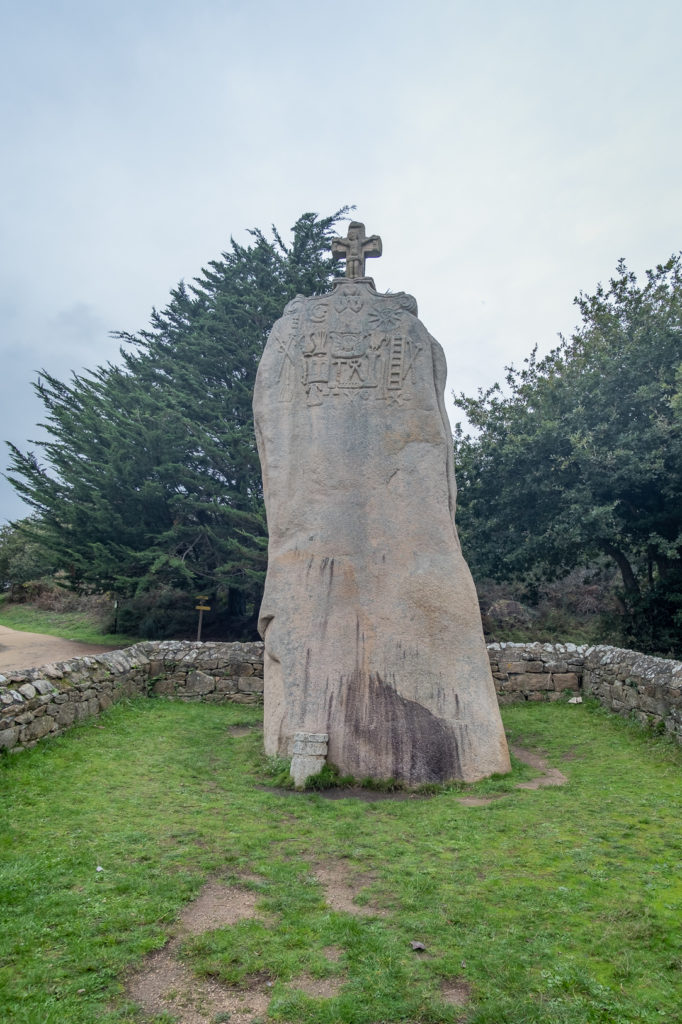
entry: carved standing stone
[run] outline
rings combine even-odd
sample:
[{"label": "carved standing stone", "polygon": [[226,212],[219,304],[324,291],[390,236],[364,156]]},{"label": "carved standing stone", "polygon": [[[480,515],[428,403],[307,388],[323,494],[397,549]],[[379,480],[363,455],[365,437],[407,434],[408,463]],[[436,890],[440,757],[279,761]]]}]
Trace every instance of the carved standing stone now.
[{"label": "carved standing stone", "polygon": [[443,400],[446,372],[444,353],[417,318],[416,300],[405,294],[377,294],[371,282],[338,278],[330,295],[293,300],[273,328],[257,374],[254,408],[269,530],[269,562],[259,627],[265,643],[265,752],[290,756],[297,733],[328,734],[328,759],[345,774],[400,779],[410,784],[453,779],[475,780],[511,768],[484,640],[475,588],[460,549],[454,521],[455,491],[451,433]]}]

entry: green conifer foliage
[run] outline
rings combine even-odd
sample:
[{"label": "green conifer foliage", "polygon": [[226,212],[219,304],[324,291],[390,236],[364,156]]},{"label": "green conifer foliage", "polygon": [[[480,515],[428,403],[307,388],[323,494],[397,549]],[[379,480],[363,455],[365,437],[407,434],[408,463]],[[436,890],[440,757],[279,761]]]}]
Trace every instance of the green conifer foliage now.
[{"label": "green conifer foliage", "polygon": [[271,326],[295,294],[317,295],[328,290],[334,272],[329,247],[336,222],[348,212],[345,207],[327,218],[307,212],[294,224],[291,245],[273,227],[272,239],[255,229],[245,247],[234,242],[189,285],[179,284],[163,311],[153,311],[149,328],[136,333],[117,332],[123,344],[121,366],[106,365],[63,382],[44,372],[35,387],[44,404],[49,439],[26,453],[11,445],[9,479],[35,513],[22,527],[44,546],[75,587],[90,585],[127,599],[124,630],[158,636],[190,633],[195,618],[194,595],[206,594],[213,608],[205,618],[206,635],[252,637],[266,565],[266,527],[251,408],[256,369]]}]

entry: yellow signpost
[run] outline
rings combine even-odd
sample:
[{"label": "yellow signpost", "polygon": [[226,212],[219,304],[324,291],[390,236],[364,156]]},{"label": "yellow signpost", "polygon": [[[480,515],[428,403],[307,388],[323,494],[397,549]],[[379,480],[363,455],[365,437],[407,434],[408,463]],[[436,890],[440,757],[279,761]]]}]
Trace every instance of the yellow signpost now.
[{"label": "yellow signpost", "polygon": [[201,636],[203,616],[203,611],[210,611],[212,607],[204,603],[209,599],[207,595],[197,595],[196,599],[201,602],[195,606],[195,610],[199,610],[199,615],[197,637],[197,641],[201,641]]}]

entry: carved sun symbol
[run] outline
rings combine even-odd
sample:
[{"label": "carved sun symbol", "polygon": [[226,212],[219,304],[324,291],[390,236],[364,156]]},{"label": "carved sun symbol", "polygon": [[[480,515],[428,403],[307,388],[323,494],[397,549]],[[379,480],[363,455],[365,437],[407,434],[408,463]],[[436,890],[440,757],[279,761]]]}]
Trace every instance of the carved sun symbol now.
[{"label": "carved sun symbol", "polygon": [[389,307],[379,307],[372,310],[369,314],[368,318],[371,325],[374,329],[385,331],[391,331],[398,325],[398,316],[395,310]]}]

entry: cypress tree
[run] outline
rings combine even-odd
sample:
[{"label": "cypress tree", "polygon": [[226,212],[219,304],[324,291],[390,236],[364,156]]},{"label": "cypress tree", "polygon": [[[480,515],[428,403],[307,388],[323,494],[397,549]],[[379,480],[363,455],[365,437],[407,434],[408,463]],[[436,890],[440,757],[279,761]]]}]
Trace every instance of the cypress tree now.
[{"label": "cypress tree", "polygon": [[163,311],[153,310],[148,328],[136,333],[120,332],[122,364],[102,366],[63,382],[43,372],[35,387],[45,407],[48,441],[35,442],[40,455],[11,446],[10,480],[35,514],[18,525],[44,547],[74,587],[112,591],[125,600],[121,629],[153,636],[190,634],[194,617],[194,596],[207,595],[213,610],[205,619],[207,635],[252,637],[266,568],[266,527],[251,408],[256,369],[270,328],[295,294],[317,295],[328,290],[333,272],[330,245],[336,223],[348,210],[344,208],[325,218],[307,212],[296,221],[290,246],[273,226],[271,239],[257,228],[250,232],[252,242],[244,246],[234,242],[189,285],[178,284]]}]

